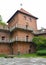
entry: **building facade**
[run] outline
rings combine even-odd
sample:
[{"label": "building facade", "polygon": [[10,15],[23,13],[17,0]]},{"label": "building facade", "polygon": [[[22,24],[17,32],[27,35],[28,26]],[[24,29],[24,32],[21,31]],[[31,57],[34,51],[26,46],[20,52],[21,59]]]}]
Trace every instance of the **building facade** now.
[{"label": "building facade", "polygon": [[32,40],[34,36],[43,35],[45,36],[46,34],[46,32],[42,31],[42,32],[37,31],[37,20],[38,18],[32,15],[28,12],[21,8],[21,9],[16,11],[14,15],[7,21],[8,25],[2,26],[4,25],[0,25],[0,54],[15,54],[22,53],[20,54],[32,53],[36,51],[35,46],[35,45],[32,41]]}]

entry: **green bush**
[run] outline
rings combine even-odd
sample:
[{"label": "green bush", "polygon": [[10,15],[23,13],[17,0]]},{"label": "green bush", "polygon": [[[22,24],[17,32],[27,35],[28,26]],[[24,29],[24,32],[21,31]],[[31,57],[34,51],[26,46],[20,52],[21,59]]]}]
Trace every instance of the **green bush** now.
[{"label": "green bush", "polygon": [[42,36],[35,36],[32,41],[33,42],[34,42],[36,46],[36,50],[38,50],[45,49],[46,47],[46,37]]},{"label": "green bush", "polygon": [[46,50],[41,50],[37,51],[37,54],[40,55],[46,55]]}]

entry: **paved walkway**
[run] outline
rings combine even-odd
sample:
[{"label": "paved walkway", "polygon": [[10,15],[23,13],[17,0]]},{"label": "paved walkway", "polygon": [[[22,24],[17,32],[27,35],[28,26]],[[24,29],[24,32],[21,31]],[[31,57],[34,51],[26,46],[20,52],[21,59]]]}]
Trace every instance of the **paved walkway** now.
[{"label": "paved walkway", "polygon": [[0,65],[46,65],[46,58],[0,58]]}]

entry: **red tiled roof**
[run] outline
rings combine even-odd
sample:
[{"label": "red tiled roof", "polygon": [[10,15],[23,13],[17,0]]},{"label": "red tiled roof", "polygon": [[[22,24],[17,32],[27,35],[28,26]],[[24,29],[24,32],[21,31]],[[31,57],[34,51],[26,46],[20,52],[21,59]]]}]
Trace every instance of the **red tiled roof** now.
[{"label": "red tiled roof", "polygon": [[22,8],[21,9],[16,11],[13,16],[6,22],[9,22],[14,16],[15,15],[17,15],[15,14],[19,12],[25,14],[32,17],[36,19],[38,19],[38,18],[34,16]]},{"label": "red tiled roof", "polygon": [[31,15],[31,14],[22,8],[18,11],[20,11],[27,14]]}]

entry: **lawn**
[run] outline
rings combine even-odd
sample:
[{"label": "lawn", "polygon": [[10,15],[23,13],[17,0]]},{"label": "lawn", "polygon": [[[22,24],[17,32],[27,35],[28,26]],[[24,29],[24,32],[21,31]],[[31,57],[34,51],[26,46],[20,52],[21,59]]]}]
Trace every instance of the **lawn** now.
[{"label": "lawn", "polygon": [[8,58],[6,57],[10,58],[11,56],[11,58],[15,57],[20,58],[28,58],[33,57],[34,58],[41,57],[46,58],[46,55],[42,56],[37,55],[36,53],[31,53],[33,54],[24,54],[14,55],[10,55],[0,54],[0,57],[3,57]]},{"label": "lawn", "polygon": [[32,54],[25,54],[15,55],[15,57],[24,58],[36,57],[41,57],[46,58],[45,54],[44,56],[40,56],[35,53]]}]

